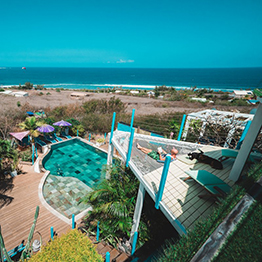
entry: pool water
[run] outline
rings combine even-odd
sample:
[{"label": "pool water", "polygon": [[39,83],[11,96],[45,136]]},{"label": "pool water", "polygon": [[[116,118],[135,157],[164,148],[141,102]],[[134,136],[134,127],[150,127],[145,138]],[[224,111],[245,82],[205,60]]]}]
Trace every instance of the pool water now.
[{"label": "pool water", "polygon": [[107,162],[107,154],[77,139],[73,139],[60,144],[52,145],[52,149],[50,154],[46,157],[47,159],[43,161],[43,165],[46,170],[49,170],[52,175],[67,177],[74,177],[80,180],[87,185],[92,188],[96,183],[105,178],[105,176],[102,172],[102,168]]},{"label": "pool water", "polygon": [[46,155],[42,161],[43,167],[51,172],[46,179],[42,189],[45,200],[51,207],[64,216],[70,219],[74,213],[76,215],[88,209],[90,205],[83,203],[79,204],[79,200],[91,191],[98,182],[105,178],[105,174],[102,171],[103,165],[105,165],[107,161],[107,154],[75,138],[64,142],[52,145],[50,152]]}]

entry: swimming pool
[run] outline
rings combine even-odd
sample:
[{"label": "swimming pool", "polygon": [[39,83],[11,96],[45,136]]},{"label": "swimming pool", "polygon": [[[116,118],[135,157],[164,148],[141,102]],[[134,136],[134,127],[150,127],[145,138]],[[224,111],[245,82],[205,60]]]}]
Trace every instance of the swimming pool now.
[{"label": "swimming pool", "polygon": [[77,138],[76,138],[52,145],[50,150],[42,161],[43,168],[51,172],[46,179],[42,191],[46,202],[57,211],[68,218],[71,218],[72,214],[78,214],[88,207],[86,204],[78,204],[78,201],[89,192],[90,192],[95,185],[105,178],[105,173],[101,171],[103,167],[107,162],[107,154],[100,150],[91,146]]}]

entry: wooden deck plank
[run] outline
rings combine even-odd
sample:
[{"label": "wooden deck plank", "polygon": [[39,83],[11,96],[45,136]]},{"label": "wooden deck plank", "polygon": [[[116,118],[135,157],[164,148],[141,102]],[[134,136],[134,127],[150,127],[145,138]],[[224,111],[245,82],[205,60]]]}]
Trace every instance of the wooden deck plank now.
[{"label": "wooden deck plank", "polygon": [[[47,210],[41,203],[38,197],[38,186],[43,174],[38,174],[34,172],[31,166],[22,166],[25,173],[14,178],[13,182],[14,186],[13,190],[6,192],[6,195],[13,197],[13,201],[8,205],[3,206],[0,210],[0,223],[6,247],[9,250],[20,244],[24,239],[26,242],[32,223],[33,223],[35,210],[37,205],[40,207],[39,217],[36,226],[35,232],[39,231],[41,234],[43,239],[43,243],[46,243],[50,238],[50,227],[53,226],[55,231],[59,234],[65,233],[70,229],[70,225],[58,218]],[[37,233],[34,237],[38,238]]]},{"label": "wooden deck plank", "polygon": [[[216,204],[212,198],[201,199],[198,196],[202,194],[206,194],[208,192],[200,184],[193,180],[183,181],[184,178],[189,177],[184,171],[195,170],[205,170],[215,175],[227,183],[232,187],[233,182],[228,179],[230,171],[234,162],[231,158],[223,162],[223,170],[217,170],[206,164],[200,163],[188,164],[181,161],[174,161],[170,163],[170,165],[162,200],[175,217],[187,228],[192,228],[196,221],[209,215]],[[152,182],[158,190],[158,188],[160,183],[163,167],[162,167],[143,176],[152,189]],[[211,157],[218,159],[221,155],[221,147],[204,146],[201,150]]]}]

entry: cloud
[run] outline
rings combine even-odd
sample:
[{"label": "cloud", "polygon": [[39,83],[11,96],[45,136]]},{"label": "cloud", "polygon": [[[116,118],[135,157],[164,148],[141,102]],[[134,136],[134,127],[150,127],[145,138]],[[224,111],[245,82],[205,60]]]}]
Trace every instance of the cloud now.
[{"label": "cloud", "polygon": [[117,63],[134,63],[134,60],[125,60],[121,59],[116,62]]}]

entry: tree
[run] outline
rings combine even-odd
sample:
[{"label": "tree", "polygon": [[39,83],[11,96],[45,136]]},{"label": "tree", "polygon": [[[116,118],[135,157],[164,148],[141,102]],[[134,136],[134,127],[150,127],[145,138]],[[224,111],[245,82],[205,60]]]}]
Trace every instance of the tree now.
[{"label": "tree", "polygon": [[37,121],[35,117],[27,117],[25,121],[19,124],[19,126],[22,130],[26,130],[29,131],[30,140],[32,145],[32,151],[34,155],[34,138],[39,136],[39,131],[38,133],[37,127],[41,126],[44,123]]}]

